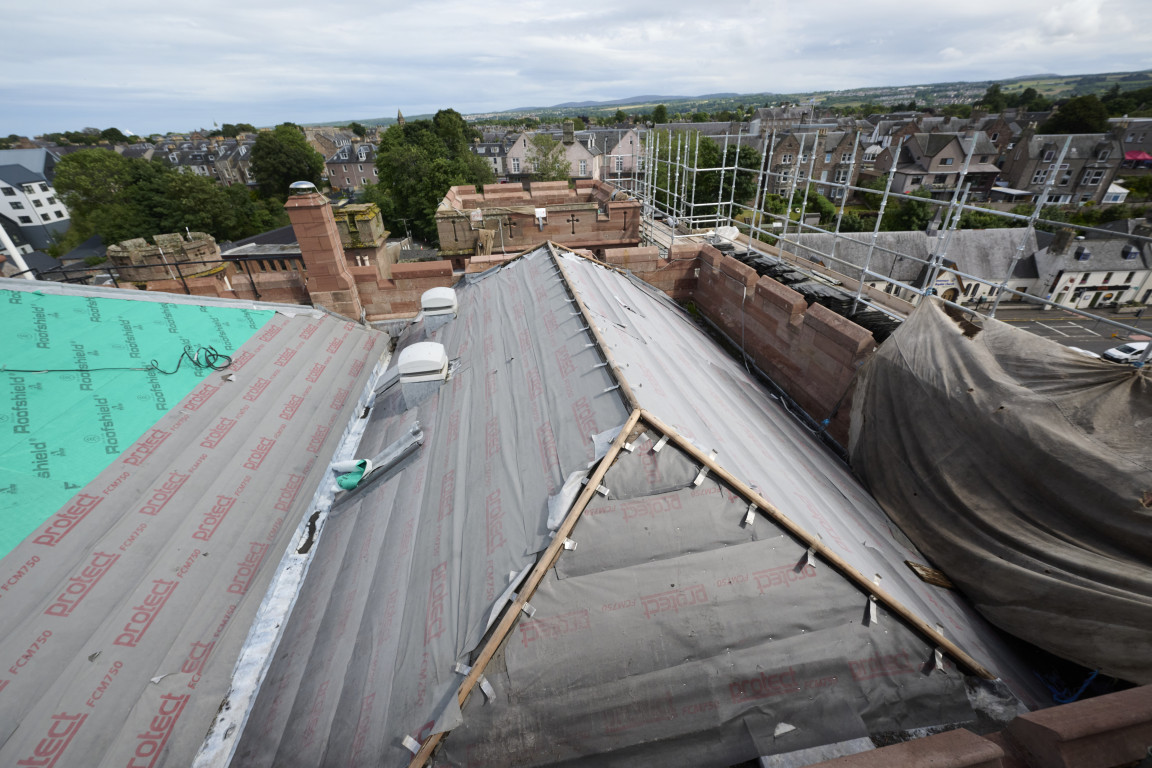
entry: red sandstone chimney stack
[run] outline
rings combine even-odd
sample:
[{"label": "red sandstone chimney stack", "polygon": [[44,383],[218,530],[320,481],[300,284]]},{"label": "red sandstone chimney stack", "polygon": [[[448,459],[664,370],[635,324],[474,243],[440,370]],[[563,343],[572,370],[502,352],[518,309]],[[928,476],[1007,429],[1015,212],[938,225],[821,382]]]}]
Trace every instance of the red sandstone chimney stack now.
[{"label": "red sandstone chimney stack", "polygon": [[313,185],[298,181],[285,205],[300,247],[307,275],[307,289],[314,305],[323,307],[358,322],[363,314],[353,276],[349,271],[335,220],[327,199],[316,191]]}]

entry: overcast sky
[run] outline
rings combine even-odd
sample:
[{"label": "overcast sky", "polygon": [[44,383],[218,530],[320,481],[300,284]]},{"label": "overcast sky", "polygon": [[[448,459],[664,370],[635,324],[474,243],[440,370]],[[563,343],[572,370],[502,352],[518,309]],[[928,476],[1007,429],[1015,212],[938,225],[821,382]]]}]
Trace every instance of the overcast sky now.
[{"label": "overcast sky", "polygon": [[421,114],[449,106],[465,113],[652,94],[689,96],[720,92],[786,92],[1002,78],[1039,73],[1077,74],[1152,68],[1149,0],[942,0],[857,2],[626,0],[599,2],[444,0],[309,3],[293,7],[281,0],[210,0],[178,5],[128,0],[109,5],[83,0],[57,0],[49,4],[4,2],[4,41],[0,48],[0,135],[113,126],[141,134],[241,122],[269,125],[288,120],[301,123]]}]

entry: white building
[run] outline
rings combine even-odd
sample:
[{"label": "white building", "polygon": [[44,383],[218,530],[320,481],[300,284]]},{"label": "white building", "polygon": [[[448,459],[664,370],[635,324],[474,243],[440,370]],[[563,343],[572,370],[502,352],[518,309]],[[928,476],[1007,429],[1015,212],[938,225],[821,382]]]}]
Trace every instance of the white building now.
[{"label": "white building", "polygon": [[35,249],[44,249],[70,228],[70,219],[67,209],[59,199],[46,176],[23,165],[14,164],[0,164],[0,214],[16,224],[25,240]]}]

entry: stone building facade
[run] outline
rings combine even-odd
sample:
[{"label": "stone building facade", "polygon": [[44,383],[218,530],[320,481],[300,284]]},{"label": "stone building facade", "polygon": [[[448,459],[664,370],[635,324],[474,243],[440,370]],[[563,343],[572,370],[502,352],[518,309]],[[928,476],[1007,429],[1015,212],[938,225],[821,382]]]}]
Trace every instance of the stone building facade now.
[{"label": "stone building facade", "polygon": [[153,244],[142,238],[134,238],[108,247],[106,253],[110,261],[116,266],[118,275],[125,281],[142,282],[177,279],[205,274],[223,268],[220,250],[212,236],[202,232],[189,232],[186,237],[179,234],[167,234],[155,235]]},{"label": "stone building facade", "polygon": [[639,245],[640,201],[599,180],[580,180],[571,190],[566,182],[532,182],[526,189],[518,185],[485,185],[479,194],[472,186],[451,187],[437,210],[436,219],[442,255],[451,257],[461,268],[466,257],[510,256],[550,240],[574,248],[585,248],[601,254],[605,248]]}]

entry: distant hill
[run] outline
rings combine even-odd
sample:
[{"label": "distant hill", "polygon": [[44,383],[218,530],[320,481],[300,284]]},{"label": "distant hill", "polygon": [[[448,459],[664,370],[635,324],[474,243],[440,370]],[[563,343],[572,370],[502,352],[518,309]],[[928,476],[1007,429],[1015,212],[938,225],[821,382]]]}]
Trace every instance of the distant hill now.
[{"label": "distant hill", "polygon": [[881,105],[914,101],[921,106],[937,106],[956,103],[970,103],[981,97],[990,84],[1000,83],[1005,93],[1019,92],[1031,86],[1047,98],[1060,99],[1092,93],[1102,94],[1114,85],[1130,90],[1152,86],[1152,69],[1143,71],[1069,75],[1046,73],[983,81],[963,81],[897,86],[878,86],[854,89],[792,93],[718,93],[689,96],[648,94],[613,100],[565,102],[546,107],[524,107],[466,115],[470,119],[482,114],[485,119],[515,118],[529,115],[546,118],[585,116],[603,117],[619,109],[639,113],[650,112],[657,104],[664,104],[670,113],[711,112],[733,109],[738,105],[755,106],[810,102],[827,107],[874,103]]},{"label": "distant hill", "polygon": [[[1152,86],[1152,70],[1073,75],[1047,73],[984,81],[961,81],[914,85],[865,87],[856,89],[784,93],[765,92],[744,94],[729,92],[693,96],[648,94],[606,101],[571,101],[545,107],[523,107],[464,115],[470,119],[513,119],[532,116],[551,120],[577,116],[606,117],[619,109],[638,114],[651,112],[658,104],[665,104],[670,114],[732,110],[739,106],[769,106],[786,102],[796,104],[813,103],[826,107],[849,106],[867,103],[882,105],[915,101],[920,107],[975,102],[992,83],[1000,83],[1005,93],[1015,93],[1031,87],[1050,99],[1062,99],[1091,93],[1102,94],[1115,85],[1126,91]],[[395,117],[354,119],[364,125],[389,126],[396,122]],[[310,123],[309,126],[343,126],[355,120],[343,119],[324,123]],[[407,119],[430,119],[432,114],[406,115]]]}]

